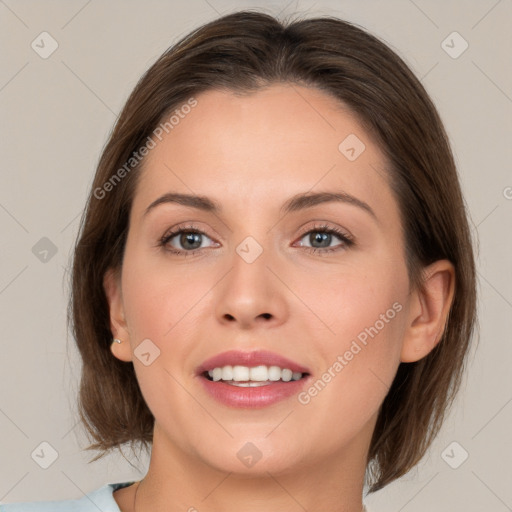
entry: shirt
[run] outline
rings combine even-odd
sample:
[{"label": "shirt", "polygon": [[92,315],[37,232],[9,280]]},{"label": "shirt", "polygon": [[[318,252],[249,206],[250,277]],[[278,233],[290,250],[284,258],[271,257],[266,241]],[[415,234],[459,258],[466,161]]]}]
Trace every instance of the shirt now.
[{"label": "shirt", "polygon": [[103,512],[121,512],[113,496],[113,492],[121,488],[131,485],[136,482],[125,482],[121,483],[108,484],[87,494],[79,499],[52,501],[27,502],[21,503],[0,504],[0,512],[98,512],[99,509]]},{"label": "shirt", "polygon": [[[113,496],[113,492],[124,487],[134,484],[136,482],[124,482],[122,483],[106,484],[106,485],[89,493],[80,499],[53,501],[44,501],[4,504],[0,504],[0,512],[98,512],[99,509],[103,512],[121,512]],[[370,512],[365,507],[362,512]]]}]

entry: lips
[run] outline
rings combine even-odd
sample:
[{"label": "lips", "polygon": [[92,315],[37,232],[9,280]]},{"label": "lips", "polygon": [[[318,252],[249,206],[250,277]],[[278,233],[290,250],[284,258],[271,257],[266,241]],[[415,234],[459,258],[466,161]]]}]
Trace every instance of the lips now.
[{"label": "lips", "polygon": [[249,352],[245,351],[231,350],[217,355],[203,362],[197,369],[196,374],[200,375],[213,369],[219,367],[223,367],[229,365],[233,366],[237,365],[251,367],[262,365],[271,366],[278,366],[281,368],[287,368],[294,372],[306,373],[310,373],[309,369],[292,360],[273,352],[262,350],[251,351]]},{"label": "lips", "polygon": [[[217,355],[205,361],[195,370],[201,386],[209,396],[222,405],[234,408],[257,409],[269,406],[291,398],[296,395],[308,385],[312,377],[308,368],[292,360],[273,352],[263,350],[245,351],[232,350]],[[290,370],[294,373],[302,374],[298,380],[285,381],[281,379],[276,381],[270,380],[262,382],[212,380],[207,373],[217,368],[224,368],[229,367],[247,367],[252,368],[260,366],[275,367]]]}]

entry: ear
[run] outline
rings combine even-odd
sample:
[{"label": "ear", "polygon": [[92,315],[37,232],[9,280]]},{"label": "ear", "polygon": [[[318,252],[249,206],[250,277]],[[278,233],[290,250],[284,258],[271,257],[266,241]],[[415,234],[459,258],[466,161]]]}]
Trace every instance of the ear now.
[{"label": "ear", "polygon": [[401,362],[415,362],[429,354],[439,342],[443,334],[453,299],[455,287],[455,272],[453,264],[447,260],[438,260],[424,269],[425,278],[421,289],[412,292],[411,303],[401,354]]},{"label": "ear", "polygon": [[130,337],[126,322],[123,305],[120,272],[113,269],[108,269],[103,278],[103,285],[106,297],[109,304],[109,310],[111,331],[114,337],[120,339],[122,343],[111,342],[111,350],[114,356],[123,361],[127,362],[132,361],[132,354],[130,342]]}]

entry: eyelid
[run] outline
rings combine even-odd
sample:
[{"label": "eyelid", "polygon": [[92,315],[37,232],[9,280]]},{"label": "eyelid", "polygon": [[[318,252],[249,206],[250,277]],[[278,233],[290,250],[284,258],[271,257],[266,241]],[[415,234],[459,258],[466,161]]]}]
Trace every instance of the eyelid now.
[{"label": "eyelid", "polygon": [[208,234],[208,232],[194,223],[192,222],[184,222],[176,225],[168,229],[161,238],[166,238],[169,236],[174,236],[182,231],[193,231],[207,236],[211,239],[215,238]]},{"label": "eyelid", "polygon": [[339,227],[330,225],[326,222],[318,221],[313,221],[316,223],[312,226],[307,224],[306,227],[301,228],[301,233],[298,237],[303,237],[304,235],[316,230],[321,231],[325,231],[332,232],[343,238],[353,242],[355,239],[353,235],[347,230]]}]

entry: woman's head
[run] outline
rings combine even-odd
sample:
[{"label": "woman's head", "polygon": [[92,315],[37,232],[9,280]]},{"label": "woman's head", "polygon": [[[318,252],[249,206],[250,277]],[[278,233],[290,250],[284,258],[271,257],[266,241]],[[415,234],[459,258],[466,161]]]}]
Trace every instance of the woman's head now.
[{"label": "woman's head", "polygon": [[[422,86],[396,54],[377,39],[349,23],[327,17],[283,25],[268,15],[245,12],[226,16],[195,31],[164,54],[141,79],[126,104],[101,157],[76,245],[70,315],[83,364],[80,398],[81,415],[99,450],[135,441],[151,442],[155,418],[160,432],[187,454],[226,471],[240,471],[236,452],[248,440],[262,452],[260,471],[283,471],[323,459],[333,463],[362,439],[368,439],[373,491],[405,473],[421,458],[437,431],[458,386],[475,316],[474,265],[467,219],[451,151],[441,121]],[[205,393],[196,369],[209,357],[228,350],[271,349],[308,368],[310,375],[300,395],[266,407],[241,410],[217,403]],[[146,366],[133,351],[140,346],[150,347],[152,362]],[[113,334],[125,342],[111,348]],[[276,428],[291,409],[294,413]]]}]

